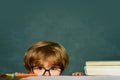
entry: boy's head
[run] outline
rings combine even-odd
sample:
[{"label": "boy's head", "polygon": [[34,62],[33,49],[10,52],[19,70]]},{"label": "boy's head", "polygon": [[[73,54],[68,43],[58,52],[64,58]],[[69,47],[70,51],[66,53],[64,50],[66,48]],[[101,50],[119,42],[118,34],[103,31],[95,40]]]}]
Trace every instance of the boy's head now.
[{"label": "boy's head", "polygon": [[69,59],[65,48],[60,44],[55,42],[47,41],[40,41],[42,42],[38,42],[34,44],[29,48],[25,54],[24,59],[25,68],[27,69],[29,73],[35,73],[41,75],[60,75],[62,72],[67,66],[69,62]]}]

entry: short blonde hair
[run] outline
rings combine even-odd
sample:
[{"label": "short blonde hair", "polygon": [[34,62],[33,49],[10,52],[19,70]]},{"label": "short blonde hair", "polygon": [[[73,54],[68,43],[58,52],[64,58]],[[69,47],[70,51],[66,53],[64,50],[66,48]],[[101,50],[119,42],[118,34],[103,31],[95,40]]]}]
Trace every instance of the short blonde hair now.
[{"label": "short blonde hair", "polygon": [[69,62],[69,58],[65,48],[59,43],[48,41],[40,41],[42,42],[38,42],[34,44],[30,47],[28,49],[25,54],[24,58],[24,62],[25,68],[29,71],[27,72],[31,72],[32,71],[31,67],[32,65],[39,66],[40,63],[45,60],[49,61],[49,63],[59,66],[62,68],[63,68],[63,70],[67,67]]}]

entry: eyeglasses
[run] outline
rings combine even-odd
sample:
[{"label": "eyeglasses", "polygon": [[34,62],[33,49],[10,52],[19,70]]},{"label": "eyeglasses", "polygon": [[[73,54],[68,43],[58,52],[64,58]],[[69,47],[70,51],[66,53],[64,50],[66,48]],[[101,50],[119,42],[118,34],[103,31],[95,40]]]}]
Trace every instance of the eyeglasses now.
[{"label": "eyeglasses", "polygon": [[47,71],[51,77],[52,74],[60,74],[61,73],[61,69],[58,67],[52,67],[49,69],[44,68],[44,67],[39,66],[35,67],[37,66],[32,66],[33,73],[34,71],[38,71],[43,77]]}]

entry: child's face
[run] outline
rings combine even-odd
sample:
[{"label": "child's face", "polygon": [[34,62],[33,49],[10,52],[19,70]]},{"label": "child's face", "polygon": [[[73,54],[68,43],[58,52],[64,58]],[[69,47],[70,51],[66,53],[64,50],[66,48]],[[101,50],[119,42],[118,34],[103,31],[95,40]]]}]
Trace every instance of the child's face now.
[{"label": "child's face", "polygon": [[49,65],[50,63],[46,61],[43,61],[42,64],[41,64],[38,66],[33,66],[33,72],[36,74],[43,76],[59,76],[61,74],[61,70],[59,66]]}]

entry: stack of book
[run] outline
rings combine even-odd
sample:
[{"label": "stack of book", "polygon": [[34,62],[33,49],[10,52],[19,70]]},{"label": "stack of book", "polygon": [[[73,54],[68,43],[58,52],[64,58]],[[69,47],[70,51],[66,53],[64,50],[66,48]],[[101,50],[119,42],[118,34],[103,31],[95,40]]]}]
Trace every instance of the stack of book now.
[{"label": "stack of book", "polygon": [[88,75],[93,75],[91,76],[96,75],[94,76],[99,75],[119,75],[120,77],[120,61],[86,61],[86,64],[84,68],[85,70],[85,74]]}]

